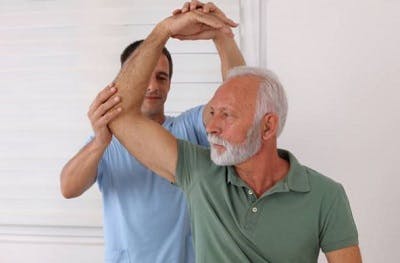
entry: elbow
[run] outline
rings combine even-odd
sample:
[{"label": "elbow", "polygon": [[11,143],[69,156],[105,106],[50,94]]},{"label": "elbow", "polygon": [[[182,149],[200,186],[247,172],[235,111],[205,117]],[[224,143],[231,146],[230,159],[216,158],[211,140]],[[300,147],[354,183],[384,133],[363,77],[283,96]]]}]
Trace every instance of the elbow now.
[{"label": "elbow", "polygon": [[70,191],[64,187],[61,187],[61,193],[62,195],[65,199],[69,199],[77,197],[78,195],[75,194],[71,191]]},{"label": "elbow", "polygon": [[60,187],[62,196],[66,199],[69,199],[77,197],[78,195],[71,190],[66,184],[61,181],[61,183]]},{"label": "elbow", "polygon": [[64,173],[64,170],[63,170],[60,176],[60,189],[61,193],[64,198],[69,199],[77,197],[82,193],[78,193],[72,186],[74,186],[68,180],[68,178],[67,174]]}]

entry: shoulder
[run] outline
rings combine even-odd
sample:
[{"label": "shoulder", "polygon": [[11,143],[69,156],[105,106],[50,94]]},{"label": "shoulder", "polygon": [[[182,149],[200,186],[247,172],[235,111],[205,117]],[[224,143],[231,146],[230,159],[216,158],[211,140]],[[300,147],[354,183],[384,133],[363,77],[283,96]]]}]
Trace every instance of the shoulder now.
[{"label": "shoulder", "polygon": [[289,185],[290,188],[301,192],[309,192],[315,199],[328,193],[336,192],[341,186],[341,185],[330,178],[321,174],[321,173],[302,164],[301,164],[293,154],[287,150],[279,149],[278,152],[281,158],[285,159],[289,161],[290,165],[289,171],[287,176]]},{"label": "shoulder", "polygon": [[329,209],[336,203],[342,203],[342,201],[347,204],[347,196],[343,187],[342,184],[308,167],[305,167],[305,171],[307,172],[310,184],[311,189],[311,193],[314,199],[318,199],[323,210]]},{"label": "shoulder", "polygon": [[321,197],[322,201],[329,202],[333,202],[334,199],[339,195],[343,195],[344,191],[343,187],[340,183],[329,177],[328,177],[313,169],[305,166],[305,170],[308,176],[310,184],[311,190],[313,193]]},{"label": "shoulder", "polygon": [[334,192],[338,190],[341,186],[342,185],[331,178],[330,178],[313,169],[306,166],[302,166],[304,167],[309,179],[311,187],[314,189],[319,189],[324,192],[328,191],[329,192],[334,191]]},{"label": "shoulder", "polygon": [[309,173],[310,184],[312,188],[311,193],[312,203],[318,207],[318,227],[320,235],[320,244],[321,248],[324,253],[331,251],[340,249],[358,244],[358,235],[357,228],[355,224],[351,209],[350,204],[345,191],[341,184],[326,176],[308,167],[306,168],[308,175]]}]

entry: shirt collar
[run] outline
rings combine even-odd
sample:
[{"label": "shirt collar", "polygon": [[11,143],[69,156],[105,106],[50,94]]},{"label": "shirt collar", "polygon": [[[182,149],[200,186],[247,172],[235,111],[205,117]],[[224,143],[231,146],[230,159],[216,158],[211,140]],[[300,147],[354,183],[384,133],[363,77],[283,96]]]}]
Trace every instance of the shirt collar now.
[{"label": "shirt collar", "polygon": [[289,189],[296,192],[308,192],[311,190],[309,181],[308,174],[304,166],[299,163],[295,156],[288,151],[282,149],[278,149],[278,152],[279,156],[289,161],[290,165],[289,171],[288,173],[283,180],[287,179],[286,180]]},{"label": "shirt collar", "polygon": [[[308,175],[304,166],[299,163],[293,154],[286,150],[278,149],[279,156],[283,158],[289,162],[290,166],[289,170],[287,174],[283,179],[279,181],[270,189],[262,195],[269,195],[278,192],[286,192],[290,191],[299,192],[308,192],[312,189],[310,187]],[[237,186],[246,187],[248,188],[247,184],[238,176],[233,166],[228,166],[227,182]]]}]

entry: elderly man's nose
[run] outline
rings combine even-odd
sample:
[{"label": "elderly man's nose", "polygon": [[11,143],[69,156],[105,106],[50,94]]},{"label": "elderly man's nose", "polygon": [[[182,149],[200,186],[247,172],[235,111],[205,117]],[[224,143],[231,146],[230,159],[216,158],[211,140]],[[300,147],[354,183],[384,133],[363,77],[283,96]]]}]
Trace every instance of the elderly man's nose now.
[{"label": "elderly man's nose", "polygon": [[216,116],[211,116],[207,122],[206,127],[206,132],[210,134],[218,134],[220,131],[220,129],[218,125],[218,118]]}]

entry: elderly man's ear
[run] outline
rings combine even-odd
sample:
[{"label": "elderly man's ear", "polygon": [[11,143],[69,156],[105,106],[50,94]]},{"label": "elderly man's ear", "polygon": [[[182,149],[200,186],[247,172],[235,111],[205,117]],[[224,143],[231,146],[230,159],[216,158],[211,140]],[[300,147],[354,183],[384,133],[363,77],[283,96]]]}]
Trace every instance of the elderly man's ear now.
[{"label": "elderly man's ear", "polygon": [[273,113],[269,113],[265,115],[264,116],[262,123],[262,136],[263,140],[268,140],[272,137],[277,135],[277,132],[279,123],[279,119],[277,115]]}]

